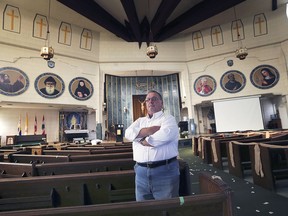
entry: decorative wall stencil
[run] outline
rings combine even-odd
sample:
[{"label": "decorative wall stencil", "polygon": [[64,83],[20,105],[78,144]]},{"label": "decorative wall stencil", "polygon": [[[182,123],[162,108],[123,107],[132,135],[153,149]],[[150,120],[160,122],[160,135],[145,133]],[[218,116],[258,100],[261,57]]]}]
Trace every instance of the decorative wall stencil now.
[{"label": "decorative wall stencil", "polygon": [[262,14],[256,14],[254,17],[253,23],[254,35],[255,37],[268,34],[267,20],[264,13],[260,13]]},{"label": "decorative wall stencil", "polygon": [[250,75],[250,79],[253,85],[258,88],[262,89],[266,89],[270,88],[274,86],[278,83],[279,79],[279,74],[278,70],[274,67],[270,65],[260,65],[253,69]]},{"label": "decorative wall stencil", "polygon": [[212,46],[216,46],[223,45],[224,43],[222,30],[220,26],[221,25],[218,25],[211,27],[211,38]]},{"label": "decorative wall stencil", "polygon": [[192,37],[193,49],[196,50],[204,49],[204,44],[203,37],[201,31],[197,31],[192,33]]},{"label": "decorative wall stencil", "polygon": [[63,94],[65,87],[64,83],[61,77],[53,73],[43,73],[37,77],[35,81],[34,86],[38,94],[42,96],[42,97],[49,98],[49,99],[56,98]]},{"label": "decorative wall stencil", "polygon": [[19,95],[25,92],[29,86],[29,81],[28,77],[22,70],[12,67],[2,67],[4,68],[0,68],[0,93],[4,95],[11,96]]},{"label": "decorative wall stencil", "polygon": [[93,86],[91,82],[87,79],[83,77],[77,77],[73,79],[72,79],[69,84],[69,91],[73,98],[77,99],[78,100],[88,100],[93,94]]},{"label": "decorative wall stencil", "polygon": [[58,37],[58,41],[61,45],[62,44],[70,46],[71,45],[72,35],[72,31],[71,24],[65,22],[61,22],[61,24],[59,28]]},{"label": "decorative wall stencil", "polygon": [[245,39],[244,26],[241,19],[236,19],[238,20],[232,21],[231,27],[231,31],[232,39],[233,42]]},{"label": "decorative wall stencil", "polygon": [[36,14],[34,18],[33,25],[33,37],[34,37],[46,40],[47,38],[48,25],[49,25],[47,18],[48,17],[38,14]]},{"label": "decorative wall stencil", "polygon": [[92,38],[92,33],[91,31],[87,29],[83,29],[83,30],[81,34],[80,48],[82,49],[91,50],[92,48],[92,42],[93,36]]},{"label": "decorative wall stencil", "polygon": [[213,94],[216,89],[216,82],[214,78],[208,75],[204,75],[197,78],[194,83],[194,90],[198,95],[203,96],[208,96],[212,94]]},{"label": "decorative wall stencil", "polygon": [[244,75],[244,74],[239,71],[235,70],[231,70],[226,72],[221,76],[220,83],[223,90],[230,93],[236,93],[240,91],[245,87],[246,83],[246,79]]},{"label": "decorative wall stencil", "polygon": [[9,31],[17,33],[20,33],[21,29],[21,16],[19,8],[12,6],[7,4],[4,10],[3,15],[3,30]]}]

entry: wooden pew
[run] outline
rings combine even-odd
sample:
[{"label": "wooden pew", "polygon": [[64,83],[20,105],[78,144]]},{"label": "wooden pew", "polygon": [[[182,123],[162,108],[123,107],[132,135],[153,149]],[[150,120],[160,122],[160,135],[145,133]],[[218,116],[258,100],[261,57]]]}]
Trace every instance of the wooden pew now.
[{"label": "wooden pew", "polygon": [[288,145],[283,146],[281,145],[274,145],[261,143],[250,147],[250,153],[252,169],[253,182],[255,184],[272,191],[277,191],[277,180],[284,180],[288,183]]},{"label": "wooden pew", "polygon": [[43,149],[41,153],[44,155],[78,155],[97,154],[106,154],[119,153],[132,152],[132,148],[123,148],[117,149],[119,148],[111,149],[88,149],[80,148],[82,149],[73,148],[75,149],[68,148],[67,149],[61,150],[54,150],[48,149],[50,150]]},{"label": "wooden pew", "polygon": [[75,173],[84,173],[101,172],[110,171],[133,170],[135,163],[132,159],[133,158],[120,158],[122,159],[104,160],[81,161],[73,162],[50,163],[44,164],[37,164],[35,167],[35,176],[54,175],[72,174]]},{"label": "wooden pew", "polygon": [[132,158],[133,156],[133,152],[125,152],[123,153],[104,154],[99,154],[81,155],[72,155],[69,157],[70,161],[74,162],[75,161],[79,161],[96,160],[106,160],[110,159],[125,158]]},{"label": "wooden pew", "polygon": [[121,145],[113,143],[109,144],[89,145],[91,144],[80,144],[66,143],[65,145],[53,144],[48,145],[47,148],[52,149],[63,150],[61,149],[72,150],[94,150],[117,149],[128,149],[132,148],[132,144],[121,144]]},{"label": "wooden pew", "polygon": [[[112,171],[129,170],[133,170],[135,163],[131,158],[125,158],[121,159],[105,160],[83,161],[72,162],[50,163],[39,164],[17,163],[0,163],[0,178],[17,177],[39,176],[60,175],[80,173],[88,173],[97,172]],[[187,163],[181,159],[178,159],[179,163],[180,177],[180,183],[179,194],[183,195],[190,195],[191,191],[190,176],[189,167]]]},{"label": "wooden pew", "polygon": [[242,141],[254,139],[258,139],[263,138],[263,135],[261,134],[255,134],[257,135],[252,135],[248,137],[235,137],[220,139],[213,139],[215,140],[211,143],[212,155],[212,161],[213,167],[220,169],[223,169],[223,162],[227,159],[227,155],[226,142],[233,141]]},{"label": "wooden pew", "polygon": [[26,163],[0,163],[0,177],[4,178],[7,177],[17,177],[38,176],[61,175],[65,174],[82,173],[87,173],[108,171],[127,170],[132,170],[135,164],[132,158],[122,158],[124,159],[103,160],[87,161],[69,162],[47,163],[40,164],[32,163],[34,164]]},{"label": "wooden pew", "polygon": [[[0,211],[4,211],[18,209],[29,209],[38,207],[38,203],[34,202],[42,198],[46,200],[42,207],[58,207],[95,204],[129,201],[135,200],[134,189],[134,170],[126,170],[123,171],[100,172],[63,175],[47,176],[41,176],[21,178],[3,178],[0,182]],[[51,191],[53,191],[53,196],[51,196]],[[26,203],[25,206],[21,204]]]},{"label": "wooden pew", "polygon": [[98,160],[104,160],[122,158],[132,158],[133,154],[133,152],[125,152],[123,153],[103,154],[94,154],[74,155],[40,155],[20,154],[9,154],[8,158],[9,162],[26,163],[49,163],[62,162],[77,161]]},{"label": "wooden pew", "polygon": [[288,140],[286,141],[284,140],[288,138],[288,134],[281,134],[276,136],[276,135],[269,138],[252,139],[246,140],[234,141],[226,142],[228,165],[229,173],[236,176],[240,178],[245,178],[245,171],[251,170],[251,163],[249,146],[259,142],[275,144],[280,143],[287,143],[288,146]]},{"label": "wooden pew", "polygon": [[19,216],[50,215],[64,215],[75,216],[82,215],[80,216],[93,215],[114,215],[120,216],[135,215],[140,216],[155,215],[177,215],[188,216],[192,215],[203,216],[233,216],[232,203],[232,191],[225,182],[206,173],[200,173],[199,180],[200,190],[201,194],[163,200],[155,200],[139,202],[132,201],[119,203],[90,205],[86,206],[61,207],[55,208],[38,209],[17,211],[4,212],[6,216],[15,215]]},{"label": "wooden pew", "polygon": [[33,162],[32,164],[28,163],[14,163],[0,162],[0,178],[4,178],[19,177],[35,176],[35,165]]},{"label": "wooden pew", "polygon": [[[212,156],[213,153],[216,152],[215,147],[215,143],[213,146],[211,145],[217,141],[215,140],[223,140],[228,139],[228,140],[232,139],[241,138],[245,136],[243,135],[225,134],[219,134],[217,135],[198,137],[197,152],[198,156],[206,163],[211,164],[212,162],[213,157]],[[213,147],[215,148],[213,149],[212,147]]]},{"label": "wooden pew", "polygon": [[17,154],[13,153],[8,155],[8,160],[9,162],[18,163],[45,163],[66,162],[70,161],[70,156],[64,155],[37,155],[21,154]]},{"label": "wooden pew", "polygon": [[46,143],[46,135],[25,135],[17,136],[19,135],[16,135],[12,136],[7,136],[7,139],[11,138],[13,140],[13,144],[9,144],[12,146],[16,147],[25,146],[38,145]]},{"label": "wooden pew", "polygon": [[[134,190],[134,170],[112,171],[106,172],[69,174],[63,175],[64,173],[71,173],[75,171],[72,161],[70,168],[63,166],[66,171],[57,174],[62,174],[62,175],[44,176],[38,176],[22,178],[3,178],[0,182],[0,212],[2,211],[13,210],[13,205],[16,205],[19,210],[21,205],[21,209],[37,208],[39,206],[33,203],[38,197],[45,200],[46,207],[55,207],[79,205],[89,205],[91,204],[120,202],[135,199]],[[180,185],[179,192],[180,196],[184,196],[191,195],[191,187],[189,169],[188,163],[180,159],[179,161],[180,171]],[[36,164],[35,167],[38,166],[52,165],[54,164]],[[27,206],[21,204],[26,202]],[[51,196],[51,191],[53,192],[53,196]]]},{"label": "wooden pew", "polygon": [[223,134],[217,134],[215,135],[208,135],[202,136],[204,135],[194,136],[192,138],[192,151],[195,156],[200,156],[202,147],[201,147],[203,139],[208,138],[222,138],[226,136]]}]

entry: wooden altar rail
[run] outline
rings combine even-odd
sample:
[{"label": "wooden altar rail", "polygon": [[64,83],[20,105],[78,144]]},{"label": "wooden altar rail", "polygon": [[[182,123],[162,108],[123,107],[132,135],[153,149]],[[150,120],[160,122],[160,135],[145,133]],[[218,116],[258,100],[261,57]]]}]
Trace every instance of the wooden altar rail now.
[{"label": "wooden altar rail", "polygon": [[206,173],[200,173],[199,178],[200,194],[175,198],[164,200],[155,200],[140,202],[134,202],[136,201],[106,204],[95,204],[84,206],[75,206],[28,210],[4,212],[3,213],[8,216],[13,215],[21,216],[50,215],[68,215],[73,216],[84,215],[82,216],[91,215],[115,215],[119,216],[136,215],[140,216],[149,215],[176,215],[180,214],[183,216],[197,215],[198,216],[233,216],[232,197],[231,189],[225,182]]}]

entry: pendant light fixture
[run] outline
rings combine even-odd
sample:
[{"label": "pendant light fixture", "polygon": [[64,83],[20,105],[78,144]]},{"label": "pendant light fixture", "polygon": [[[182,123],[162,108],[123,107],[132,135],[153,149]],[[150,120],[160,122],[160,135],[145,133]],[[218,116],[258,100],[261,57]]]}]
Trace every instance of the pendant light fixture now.
[{"label": "pendant light fixture", "polygon": [[48,61],[48,63],[47,61],[48,66],[52,65],[50,61],[49,63],[49,60],[53,58],[54,54],[54,50],[50,44],[50,29],[49,31],[50,25],[51,8],[51,0],[49,0],[48,14],[48,18],[47,35],[47,39],[45,41],[45,46],[41,48],[41,49],[40,53],[43,58]]},{"label": "pendant light fixture", "polygon": [[[235,52],[236,57],[240,59],[240,60],[244,60],[248,54],[247,49],[246,47],[243,47],[242,40],[240,36],[241,36],[239,30],[238,26],[237,29],[237,35],[238,47]],[[238,20],[236,14],[236,10],[234,6],[234,14],[236,25],[238,22]]]},{"label": "pendant light fixture", "polygon": [[148,46],[146,52],[147,56],[152,59],[154,59],[158,53],[158,49],[156,45],[153,42],[154,38],[153,40],[153,33],[151,27],[152,20],[150,14],[150,0],[148,0],[148,13],[146,14],[149,14],[149,29],[150,29],[149,33],[149,37]]}]

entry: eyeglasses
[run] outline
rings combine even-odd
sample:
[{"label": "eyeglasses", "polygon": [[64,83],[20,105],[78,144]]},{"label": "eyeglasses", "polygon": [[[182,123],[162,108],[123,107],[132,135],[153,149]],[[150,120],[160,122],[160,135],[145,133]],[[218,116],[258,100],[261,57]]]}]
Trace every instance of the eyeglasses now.
[{"label": "eyeglasses", "polygon": [[151,97],[153,98],[146,98],[145,101],[146,103],[150,101],[153,102],[160,100],[160,99],[156,97]]}]

